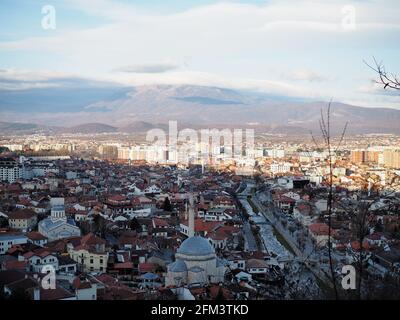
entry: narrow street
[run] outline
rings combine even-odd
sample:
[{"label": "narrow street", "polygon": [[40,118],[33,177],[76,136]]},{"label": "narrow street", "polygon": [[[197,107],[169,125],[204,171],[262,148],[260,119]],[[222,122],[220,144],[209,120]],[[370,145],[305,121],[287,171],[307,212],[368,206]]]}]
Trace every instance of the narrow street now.
[{"label": "narrow street", "polygon": [[[304,291],[314,291],[314,293],[320,290],[317,278],[326,286],[330,287],[331,283],[329,279],[323,272],[320,266],[313,259],[314,247],[309,239],[305,242],[304,252],[298,248],[296,239],[281,224],[273,215],[272,210],[276,210],[272,202],[272,198],[270,192],[254,192],[255,185],[249,181],[240,185],[238,196],[238,200],[248,215],[248,220],[244,218],[243,229],[245,240],[245,250],[253,251],[259,249],[277,256],[278,261],[290,261],[287,272],[288,281],[292,283],[298,282],[296,286]],[[262,248],[258,248],[255,238],[250,225],[250,220],[259,227],[259,232],[262,242]],[[261,201],[268,203],[268,206],[264,206]],[[262,199],[258,198],[262,195]],[[249,202],[249,198],[252,203]]]},{"label": "narrow street", "polygon": [[330,278],[326,275],[327,268],[320,265],[318,260],[315,254],[315,250],[313,244],[309,240],[305,242],[305,246],[303,250],[300,250],[297,244],[297,242],[289,232],[281,224],[273,215],[272,210],[276,210],[272,203],[270,192],[267,192],[267,198],[270,203],[271,204],[267,207],[261,204],[257,193],[252,197],[252,201],[262,215],[274,226],[275,230],[279,233],[294,252],[299,262],[303,262],[308,269],[326,285],[329,287],[333,287]]}]

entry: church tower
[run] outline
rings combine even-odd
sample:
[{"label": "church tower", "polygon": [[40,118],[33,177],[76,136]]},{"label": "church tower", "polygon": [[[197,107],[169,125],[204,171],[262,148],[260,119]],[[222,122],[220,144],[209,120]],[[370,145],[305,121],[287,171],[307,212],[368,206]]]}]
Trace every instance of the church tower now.
[{"label": "church tower", "polygon": [[64,198],[52,198],[50,202],[51,208],[51,219],[53,222],[58,220],[62,220],[66,221],[67,219],[65,213],[65,211]]}]

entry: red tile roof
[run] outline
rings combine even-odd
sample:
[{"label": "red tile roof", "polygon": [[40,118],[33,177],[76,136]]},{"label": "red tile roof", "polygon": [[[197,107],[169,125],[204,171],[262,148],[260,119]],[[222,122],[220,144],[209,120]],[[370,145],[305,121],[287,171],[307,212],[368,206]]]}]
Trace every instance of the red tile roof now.
[{"label": "red tile roof", "polygon": [[[319,236],[324,235],[328,235],[329,233],[329,228],[327,224],[323,223],[314,223],[309,226],[309,230],[315,235]],[[336,232],[332,229],[331,230],[331,235],[333,236]]]},{"label": "red tile roof", "polygon": [[[358,241],[352,241],[350,244],[351,248],[356,251],[360,251],[361,249],[360,242]],[[370,249],[370,245],[369,245],[368,241],[364,241],[362,247],[363,250],[368,250]]]},{"label": "red tile roof", "polygon": [[46,237],[40,233],[35,231],[33,231],[26,234],[26,236],[31,240],[36,241],[41,240],[45,240],[48,238]]},{"label": "red tile roof", "polygon": [[106,241],[103,239],[98,237],[94,234],[92,233],[90,233],[81,238],[81,244],[84,245],[91,245],[106,244]]},{"label": "red tile roof", "polygon": [[167,227],[169,226],[168,222],[164,219],[157,218],[153,218],[153,223],[157,229],[157,227]]},{"label": "red tile roof", "polygon": [[114,269],[132,269],[133,267],[133,263],[131,262],[126,262],[122,263],[118,263],[114,264]]},{"label": "red tile roof", "polygon": [[155,272],[158,266],[156,264],[148,263],[140,263],[139,266],[139,271],[140,273]]},{"label": "red tile roof", "polygon": [[36,216],[36,214],[33,210],[27,209],[21,209],[16,211],[15,211],[9,214],[9,219],[30,219]]},{"label": "red tile roof", "polygon": [[4,263],[4,269],[7,270],[26,270],[27,268],[27,262],[25,261],[11,260],[9,260]]},{"label": "red tile roof", "polygon": [[78,290],[86,289],[91,288],[91,283],[88,281],[83,281],[78,277],[77,277],[73,280],[72,284],[73,288],[77,289]]},{"label": "red tile roof", "polygon": [[[207,233],[211,232],[218,226],[223,224],[223,222],[213,221],[205,221],[199,218],[197,219],[195,219],[195,231],[198,232],[207,232]],[[181,221],[183,225],[188,226],[188,220]]]}]

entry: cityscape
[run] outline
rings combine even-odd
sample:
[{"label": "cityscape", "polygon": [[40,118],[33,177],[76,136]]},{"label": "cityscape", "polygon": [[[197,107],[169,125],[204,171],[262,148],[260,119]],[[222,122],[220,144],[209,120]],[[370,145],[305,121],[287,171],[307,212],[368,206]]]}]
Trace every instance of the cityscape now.
[{"label": "cityscape", "polygon": [[[1,217],[0,249],[4,290],[12,296],[22,288],[36,299],[95,299],[160,299],[212,300],[217,299],[328,299],[334,297],[328,253],[328,240],[331,244],[334,272],[341,297],[392,298],[399,293],[400,223],[399,217],[400,167],[400,137],[393,135],[362,135],[344,138],[340,147],[330,159],[328,150],[316,148],[311,137],[294,138],[288,137],[255,137],[253,157],[243,157],[238,161],[225,157],[223,152],[208,157],[209,162],[191,158],[171,164],[151,161],[153,148],[143,143],[128,146],[119,135],[100,134],[87,136],[82,134],[51,136],[38,134],[5,137],[1,140],[2,150],[0,165]],[[343,266],[358,266],[361,262],[364,269],[362,278],[354,278],[361,290],[343,290],[341,283]],[[41,286],[48,264],[53,268],[55,290],[46,290]],[[331,185],[335,194],[329,205],[329,189]]]},{"label": "cityscape", "polygon": [[[163,309],[163,302],[179,301],[350,300],[400,300],[400,86],[395,70],[400,71],[398,34],[400,5],[388,0],[386,6],[356,1],[329,3],[301,1],[297,13],[292,2],[216,1],[153,3],[93,0],[96,5],[63,0],[60,4],[26,2],[25,13],[8,1],[0,5],[0,10],[25,21],[13,28],[5,24],[0,39],[0,111],[0,300],[73,301],[161,300],[152,314],[184,315],[184,309]],[[330,45],[324,36],[336,39],[335,56],[314,46]],[[38,16],[34,23],[25,16],[27,11]],[[328,22],[328,11],[339,13]],[[271,52],[262,39],[275,45]],[[294,43],[281,41],[275,32]],[[222,309],[225,314],[243,309]]]}]

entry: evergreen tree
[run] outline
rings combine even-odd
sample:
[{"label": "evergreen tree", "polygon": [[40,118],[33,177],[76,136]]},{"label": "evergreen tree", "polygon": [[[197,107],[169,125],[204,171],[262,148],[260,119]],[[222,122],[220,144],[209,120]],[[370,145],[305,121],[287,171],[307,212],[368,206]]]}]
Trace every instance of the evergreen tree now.
[{"label": "evergreen tree", "polygon": [[129,225],[130,229],[134,231],[139,231],[141,230],[141,226],[139,222],[138,222],[136,218],[134,218],[130,221]]},{"label": "evergreen tree", "polygon": [[169,199],[169,197],[166,197],[163,204],[162,209],[165,211],[171,212],[172,211],[172,207],[171,203]]},{"label": "evergreen tree", "polygon": [[222,286],[219,288],[219,290],[215,299],[216,300],[225,300],[224,294]]}]

